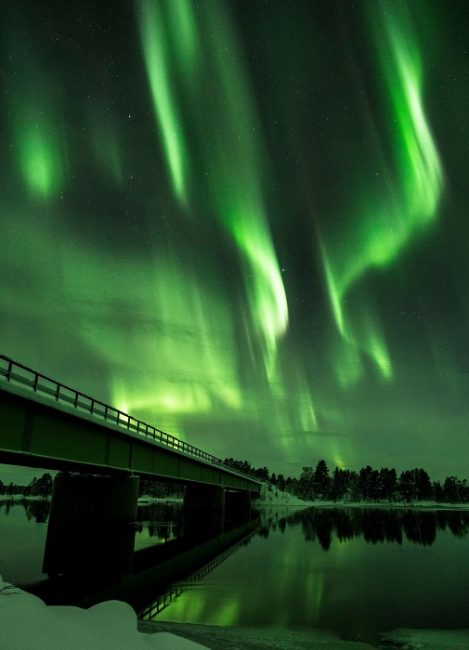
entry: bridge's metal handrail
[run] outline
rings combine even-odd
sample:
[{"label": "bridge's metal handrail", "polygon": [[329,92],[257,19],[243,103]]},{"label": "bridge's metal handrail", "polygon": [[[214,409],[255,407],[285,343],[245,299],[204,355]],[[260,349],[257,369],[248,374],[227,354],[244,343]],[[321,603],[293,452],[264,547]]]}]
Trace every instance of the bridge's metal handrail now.
[{"label": "bridge's metal handrail", "polygon": [[[53,398],[58,402],[71,405],[78,410],[83,410],[94,416],[102,416],[104,420],[128,431],[137,433],[186,454],[191,455],[216,465],[225,466],[224,461],[167,433],[101,401],[91,397],[26,366],[4,355],[0,355],[0,377],[5,378],[7,382],[13,382],[32,389],[36,393],[41,393]],[[255,481],[252,477],[226,466],[226,468],[235,473]]]},{"label": "bridge's metal handrail", "polygon": [[201,580],[237,551],[240,547],[245,546],[255,533],[253,530],[219,555],[194,572],[189,575],[185,580],[169,586],[165,592],[157,597],[157,599],[143,609],[139,614],[139,618],[144,621],[152,620],[155,616],[165,609],[185,591],[187,590],[189,586]]}]

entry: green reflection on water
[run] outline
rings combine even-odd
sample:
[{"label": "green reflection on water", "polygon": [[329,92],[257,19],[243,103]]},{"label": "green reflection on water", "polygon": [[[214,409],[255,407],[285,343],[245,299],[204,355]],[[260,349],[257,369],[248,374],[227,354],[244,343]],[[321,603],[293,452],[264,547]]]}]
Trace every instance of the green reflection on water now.
[{"label": "green reflection on water", "polygon": [[[466,535],[469,527],[469,513],[398,510],[322,509],[314,508],[272,521],[261,529],[258,535],[198,582],[189,580],[178,584],[182,592],[170,605],[156,616],[154,620],[224,626],[329,629],[338,631],[344,638],[376,641],[379,632],[398,627],[460,627],[465,619],[464,606],[466,589],[464,575],[469,568],[469,540]],[[448,557],[453,559],[448,567]]]}]

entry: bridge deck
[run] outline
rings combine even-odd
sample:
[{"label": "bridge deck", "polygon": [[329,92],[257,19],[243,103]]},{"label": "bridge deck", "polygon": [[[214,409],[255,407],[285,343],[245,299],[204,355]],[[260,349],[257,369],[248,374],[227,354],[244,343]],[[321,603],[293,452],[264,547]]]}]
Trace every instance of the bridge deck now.
[{"label": "bridge deck", "polygon": [[103,472],[134,472],[156,479],[217,485],[228,488],[259,492],[260,482],[224,466],[222,460],[159,429],[8,358],[0,354],[0,461],[26,465]]}]

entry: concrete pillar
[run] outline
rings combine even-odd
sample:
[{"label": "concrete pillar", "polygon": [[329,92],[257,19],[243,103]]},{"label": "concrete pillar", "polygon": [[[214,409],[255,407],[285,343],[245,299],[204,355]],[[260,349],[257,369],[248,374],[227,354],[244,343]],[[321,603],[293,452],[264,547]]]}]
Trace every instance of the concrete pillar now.
[{"label": "concrete pillar", "polygon": [[134,475],[113,477],[82,475],[69,475],[65,474],[56,476],[54,483],[49,521],[54,521],[78,523],[85,522],[97,522],[101,524],[116,524],[134,522],[137,514],[137,505],[139,486],[139,477]]},{"label": "concrete pillar", "polygon": [[214,511],[224,511],[225,503],[225,492],[223,488],[216,486],[194,486],[186,486],[184,490],[184,510],[200,510],[205,511],[209,510]]},{"label": "concrete pillar", "polygon": [[116,576],[129,575],[132,571],[135,530],[133,524],[136,520],[139,483],[139,476],[109,477],[81,475],[77,476],[60,475],[55,478],[43,563],[43,572],[53,577],[62,574],[82,577],[91,576],[97,579],[101,576]]},{"label": "concrete pillar", "polygon": [[223,488],[215,486],[185,486],[184,493],[183,535],[195,539],[210,539],[224,533],[225,492]]},{"label": "concrete pillar", "polygon": [[248,491],[227,491],[225,495],[226,510],[236,510],[240,511],[249,512],[251,508],[251,493]]},{"label": "concrete pillar", "polygon": [[225,516],[226,520],[225,527],[229,527],[238,526],[244,522],[248,522],[251,517],[251,493],[248,491],[227,491],[225,495],[225,504],[226,502]]}]

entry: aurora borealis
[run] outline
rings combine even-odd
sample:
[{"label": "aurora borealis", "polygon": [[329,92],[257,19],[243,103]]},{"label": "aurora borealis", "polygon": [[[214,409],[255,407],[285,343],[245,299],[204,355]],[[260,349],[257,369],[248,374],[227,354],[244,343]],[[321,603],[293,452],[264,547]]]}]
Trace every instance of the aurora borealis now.
[{"label": "aurora borealis", "polygon": [[291,476],[323,457],[329,465],[425,467],[435,479],[450,474],[467,476],[466,456],[469,452],[469,282],[466,161],[469,154],[469,6],[463,1],[410,0],[342,2],[338,0],[119,0],[103,3],[18,0],[0,3],[1,173],[0,335],[2,353],[131,413],[216,455],[243,458]]}]

